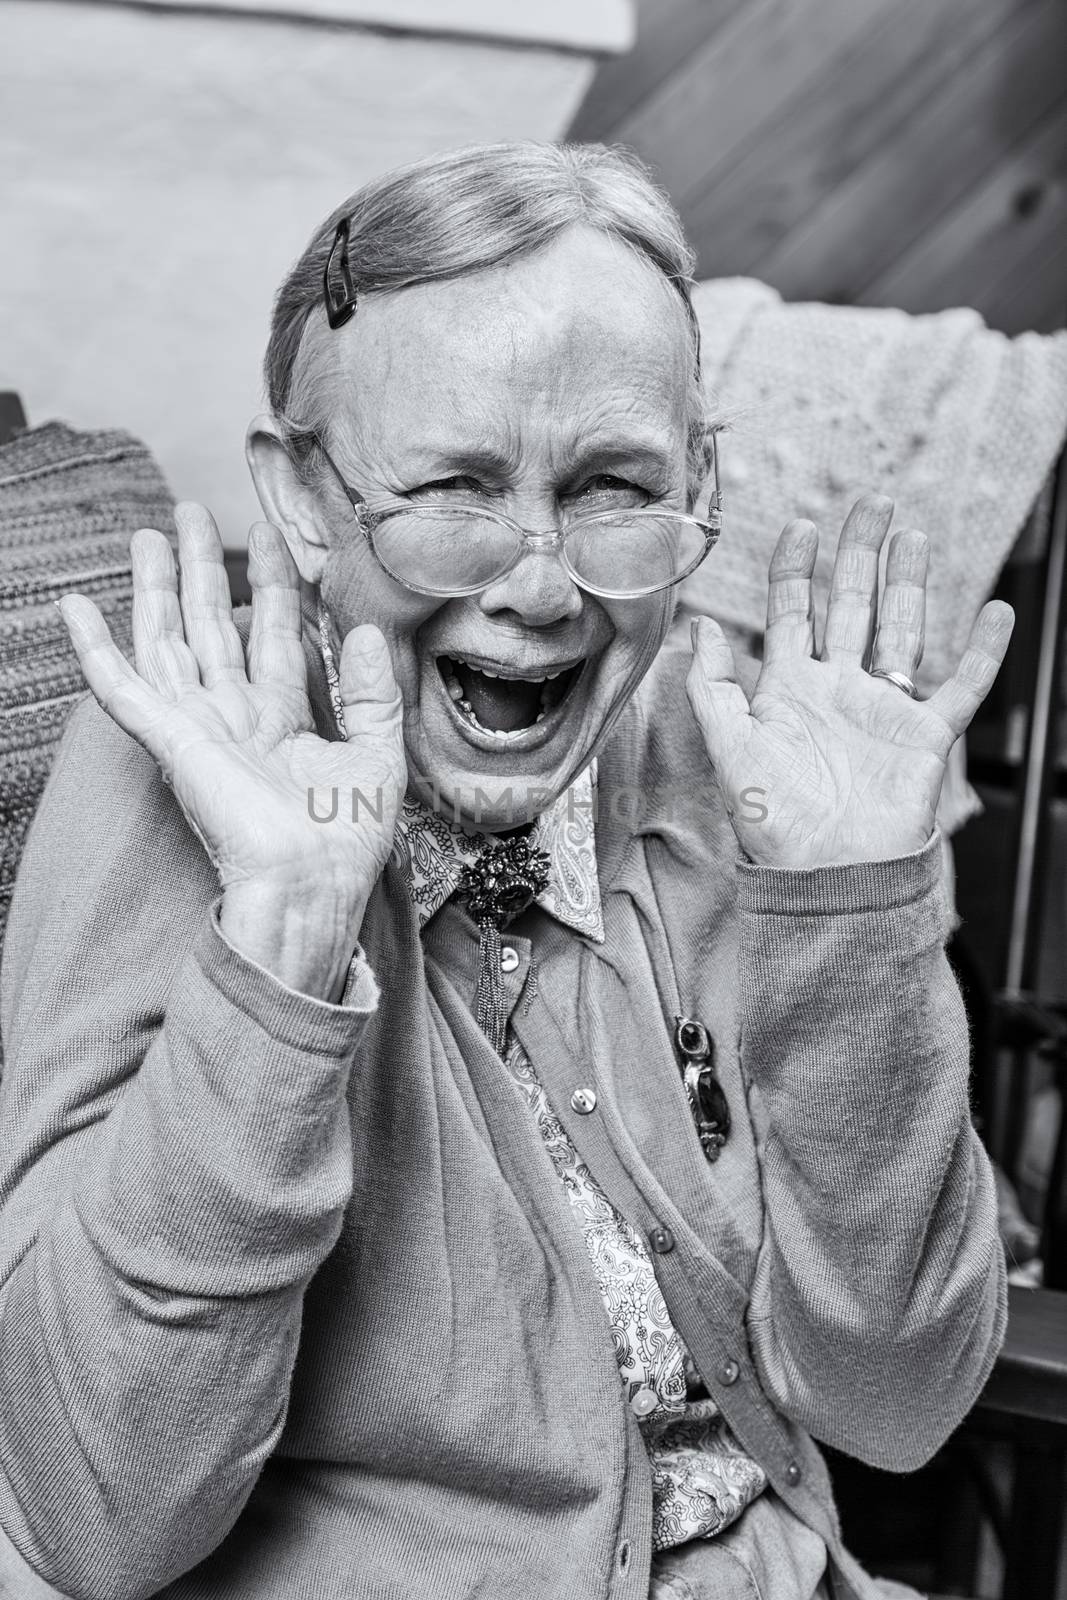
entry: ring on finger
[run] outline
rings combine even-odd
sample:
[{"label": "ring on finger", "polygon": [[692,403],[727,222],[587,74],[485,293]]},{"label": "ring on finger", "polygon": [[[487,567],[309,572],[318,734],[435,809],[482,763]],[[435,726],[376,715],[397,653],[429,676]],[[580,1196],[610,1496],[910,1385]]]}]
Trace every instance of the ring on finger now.
[{"label": "ring on finger", "polygon": [[917,688],[912,679],[905,674],[892,669],[872,668],[868,669],[870,676],[884,680],[892,684],[913,699],[917,698]]}]

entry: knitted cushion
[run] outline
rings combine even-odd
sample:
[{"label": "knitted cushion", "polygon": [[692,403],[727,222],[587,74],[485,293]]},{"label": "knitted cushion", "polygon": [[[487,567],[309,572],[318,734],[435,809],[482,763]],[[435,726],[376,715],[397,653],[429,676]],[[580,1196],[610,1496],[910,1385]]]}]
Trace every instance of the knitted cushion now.
[{"label": "knitted cushion", "polygon": [[95,600],[120,647],[130,654],[132,587],[129,538],[142,525],[172,530],[172,497],[152,456],[141,442],[120,431],[82,433],[56,422],[20,433],[0,450],[0,942],[24,840],[69,713],[87,690],[54,600],[75,590]]}]

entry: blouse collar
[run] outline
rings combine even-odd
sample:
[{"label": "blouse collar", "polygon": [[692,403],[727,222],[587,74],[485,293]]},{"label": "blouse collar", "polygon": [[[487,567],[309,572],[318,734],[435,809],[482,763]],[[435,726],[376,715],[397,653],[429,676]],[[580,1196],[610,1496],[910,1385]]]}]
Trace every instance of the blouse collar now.
[{"label": "blouse collar", "polygon": [[[550,856],[549,886],[536,898],[536,903],[559,921],[598,943],[605,940],[595,846],[596,764],[595,760],[555,802],[536,819],[530,842]],[[394,837],[393,859],[403,873],[422,928],[456,889],[465,866],[476,860],[487,836],[462,829],[409,795],[403,802]]]}]

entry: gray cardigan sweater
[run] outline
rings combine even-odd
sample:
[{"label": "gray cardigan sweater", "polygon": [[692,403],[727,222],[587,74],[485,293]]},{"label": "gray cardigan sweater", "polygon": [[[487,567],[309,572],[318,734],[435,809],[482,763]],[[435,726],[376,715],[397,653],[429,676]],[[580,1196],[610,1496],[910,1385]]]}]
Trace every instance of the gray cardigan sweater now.
[{"label": "gray cardigan sweater", "polygon": [[[592,1266],[537,1132],[472,1016],[478,935],[452,901],[423,930],[393,867],[378,885],[362,934],[368,965],[338,1007],[290,992],[231,948],[217,930],[214,874],[149,758],[89,702],[75,714],[26,851],[6,942],[1,1006],[6,1062],[0,1093],[0,1524],[36,1571],[78,1600],[402,1600],[646,1600],[649,1582],[651,1490],[642,1436],[624,1401]],[[990,1170],[968,1119],[968,1038],[959,994],[944,957],[939,843],[903,860],[798,872],[743,866],[683,692],[685,660],[666,659],[627,710],[601,759],[597,843],[607,939],[597,946],[533,909],[508,933],[521,961],[507,980],[513,1026],[579,1152],[614,1203],[639,1229],[669,1228],[674,1246],[654,1259],[671,1315],[730,1426],[790,1508],[828,1543],[835,1596],[867,1598],[872,1585],[841,1548],[826,1470],[811,1436],[888,1468],[913,1469],[937,1447],[977,1397],[1002,1335],[1006,1300]],[[713,1034],[734,1128],[717,1165],[703,1159],[669,1037],[677,1013],[699,1016]],[[576,1087],[595,1090],[594,1112],[571,1109]]]}]

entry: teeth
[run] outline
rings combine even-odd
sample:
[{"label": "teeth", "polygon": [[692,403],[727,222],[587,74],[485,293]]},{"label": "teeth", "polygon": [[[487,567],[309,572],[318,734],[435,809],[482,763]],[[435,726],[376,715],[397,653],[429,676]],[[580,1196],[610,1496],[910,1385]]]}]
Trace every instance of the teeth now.
[{"label": "teeth", "polygon": [[543,720],[555,710],[560,700],[560,691],[553,687],[554,682],[572,669],[562,669],[539,676],[510,680],[504,674],[473,665],[460,657],[445,657],[450,667],[463,666],[488,678],[521,682],[540,686],[540,708],[533,724],[510,731],[486,728],[480,723],[469,699],[465,697],[463,688],[454,670],[446,669],[443,674],[447,693],[455,705],[479,731],[492,737],[497,743],[502,745],[519,738]]},{"label": "teeth", "polygon": [[[510,731],[486,728],[480,723],[469,702],[464,699],[457,703],[472,725],[481,732],[488,735],[501,744],[505,744],[519,738],[530,730],[527,726]],[[541,712],[535,721],[541,721],[546,713]]]},{"label": "teeth", "polygon": [[543,684],[547,679],[561,676],[559,672],[542,675],[509,677],[509,675],[472,663],[462,658],[445,658],[491,679],[499,679],[536,684]]},{"label": "teeth", "polygon": [[460,710],[464,712],[470,722],[480,731],[489,735],[502,744],[519,737],[529,729],[523,728],[510,731],[485,728],[479,721],[468,699],[453,697]]}]

